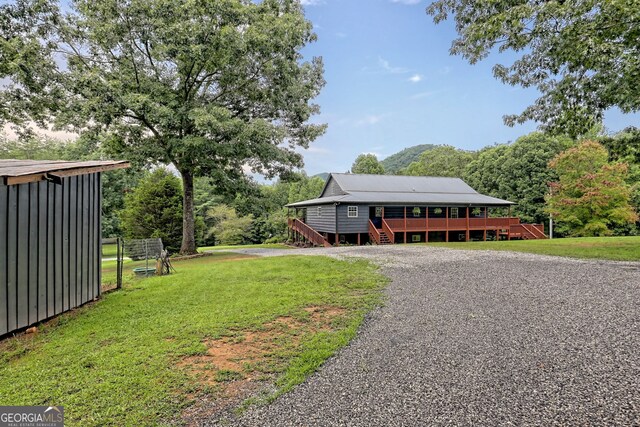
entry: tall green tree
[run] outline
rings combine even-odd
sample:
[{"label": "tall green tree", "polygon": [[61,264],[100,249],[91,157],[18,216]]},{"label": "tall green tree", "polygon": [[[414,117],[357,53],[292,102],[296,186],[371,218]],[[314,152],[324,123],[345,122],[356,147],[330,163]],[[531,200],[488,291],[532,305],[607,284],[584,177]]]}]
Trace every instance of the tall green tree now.
[{"label": "tall green tree", "polygon": [[229,245],[239,245],[245,243],[252,243],[251,238],[251,228],[253,219],[252,215],[242,217],[238,216],[235,209],[224,204],[220,204],[212,208],[207,214],[209,218],[213,220],[213,225],[209,231],[209,234],[214,236],[216,244]]},{"label": "tall green tree", "polygon": [[548,163],[557,155],[571,146],[573,142],[569,137],[553,136],[539,132],[535,132],[519,138],[515,142],[486,148],[480,151],[476,159],[469,164],[464,175],[466,182],[481,193],[513,201],[517,203],[513,208],[513,213],[521,218],[524,222],[545,223],[548,217],[545,211],[545,196],[548,191],[548,183],[557,180],[557,173],[548,167]]},{"label": "tall green tree", "polygon": [[639,219],[630,202],[630,190],[626,180],[628,165],[624,163],[608,163],[608,151],[598,142],[586,141],[560,154],[550,162],[550,167],[558,173],[558,181],[551,184],[549,196],[547,196],[548,210],[555,218],[561,230],[575,236],[598,236],[612,234],[612,229],[617,226],[633,223]]},{"label": "tall green tree", "polygon": [[604,111],[611,107],[618,107],[624,112],[634,112],[640,109],[640,10],[637,1],[623,0],[574,0],[552,1],[525,0],[509,1],[477,0],[436,0],[428,6],[427,11],[437,24],[453,15],[459,37],[453,41],[450,52],[462,56],[472,64],[487,57],[493,51],[515,51],[521,56],[510,65],[496,65],[493,70],[495,77],[508,84],[537,88],[541,96],[521,113],[504,117],[508,125],[535,119],[546,130],[573,136],[584,135],[595,124],[601,122]]},{"label": "tall green tree", "polygon": [[355,174],[384,174],[385,172],[384,168],[378,160],[376,155],[372,154],[360,154],[355,160],[351,168],[351,172]]},{"label": "tall green tree", "polygon": [[441,145],[433,148],[422,153],[417,161],[413,162],[405,169],[400,172],[404,175],[421,176],[463,177],[467,165],[475,158],[476,153],[458,149],[454,147],[446,145]]},{"label": "tall green tree", "polygon": [[182,233],[182,188],[180,179],[164,168],[159,168],[142,179],[137,187],[125,197],[124,208],[121,212],[122,226],[125,238],[135,239],[148,238],[161,238],[165,246],[170,248],[172,252],[177,250],[180,245]]},{"label": "tall green tree", "polygon": [[320,109],[311,102],[324,84],[321,58],[305,62],[300,52],[315,36],[299,2],[292,0],[223,0],[219,1],[113,0],[75,0],[61,7],[53,0],[23,0],[0,7],[0,78],[7,77],[12,82],[0,92],[1,119],[25,127],[31,122],[71,129],[97,141],[119,155],[144,162],[173,164],[183,177],[183,229],[181,253],[195,253],[194,178],[205,175],[212,178],[218,191],[233,190],[247,168],[270,177],[287,174],[291,168],[302,166],[302,158],[295,148],[304,147],[324,132],[325,126],[307,122]]}]

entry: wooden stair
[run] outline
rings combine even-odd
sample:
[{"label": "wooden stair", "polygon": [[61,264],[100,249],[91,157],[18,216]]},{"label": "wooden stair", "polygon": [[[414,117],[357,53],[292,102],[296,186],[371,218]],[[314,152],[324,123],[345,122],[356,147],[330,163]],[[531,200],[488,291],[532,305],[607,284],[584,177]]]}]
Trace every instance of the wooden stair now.
[{"label": "wooden stair", "polygon": [[391,244],[392,242],[384,231],[380,231],[380,244],[382,245]]}]

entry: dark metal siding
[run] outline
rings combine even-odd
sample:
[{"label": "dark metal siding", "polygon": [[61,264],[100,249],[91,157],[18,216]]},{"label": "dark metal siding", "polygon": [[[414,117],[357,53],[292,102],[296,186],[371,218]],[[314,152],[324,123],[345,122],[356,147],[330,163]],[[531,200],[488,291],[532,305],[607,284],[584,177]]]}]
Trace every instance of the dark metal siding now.
[{"label": "dark metal siding", "polygon": [[344,195],[345,193],[343,189],[339,186],[337,182],[334,178],[330,177],[325,190],[322,196],[325,197],[333,196],[338,195]]},{"label": "dark metal siding", "polygon": [[28,326],[90,301],[100,294],[100,270],[101,262],[100,239],[100,173],[64,178],[61,186],[45,181],[8,186],[0,184],[0,335]]},{"label": "dark metal siding", "polygon": [[[338,224],[338,231],[340,234],[361,233],[368,233],[369,227],[369,205],[341,204],[337,206]],[[348,206],[358,206],[358,218],[348,218]]]},{"label": "dark metal siding", "polygon": [[[336,210],[335,205],[331,204],[327,204],[325,205],[307,206],[306,223],[315,230],[321,233],[326,232],[331,233],[335,233],[336,222],[336,218],[335,214]],[[317,211],[318,206],[321,206],[322,210],[321,216],[318,216]]]}]

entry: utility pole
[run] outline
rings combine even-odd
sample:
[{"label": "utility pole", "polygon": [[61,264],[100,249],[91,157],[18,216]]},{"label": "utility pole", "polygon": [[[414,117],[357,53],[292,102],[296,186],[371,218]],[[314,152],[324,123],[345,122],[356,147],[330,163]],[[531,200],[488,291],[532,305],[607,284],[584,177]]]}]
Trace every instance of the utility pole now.
[{"label": "utility pole", "polygon": [[551,214],[550,213],[549,222],[549,238],[552,239],[553,239],[553,219]]}]

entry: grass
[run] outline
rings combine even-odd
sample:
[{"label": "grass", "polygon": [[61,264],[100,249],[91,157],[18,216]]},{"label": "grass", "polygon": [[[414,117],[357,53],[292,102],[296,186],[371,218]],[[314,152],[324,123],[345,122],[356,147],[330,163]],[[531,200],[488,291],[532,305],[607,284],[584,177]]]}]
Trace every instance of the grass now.
[{"label": "grass", "polygon": [[115,244],[105,244],[101,246],[102,250],[102,257],[105,258],[115,258],[117,255],[117,245]]},{"label": "grass", "polygon": [[[211,256],[175,262],[176,274],[139,280],[129,278],[123,290],[106,294],[98,301],[62,315],[39,327],[38,333],[11,338],[0,343],[0,401],[4,405],[65,405],[66,426],[134,425],[153,426],[179,423],[181,411],[206,394],[216,396],[223,386],[252,372],[275,380],[279,393],[288,390],[318,368],[327,358],[353,337],[366,312],[381,300],[381,287],[385,282],[371,265],[363,261],[346,262],[323,257],[301,257],[253,258],[231,253],[216,253]],[[339,307],[341,315],[331,320],[332,327],[292,329],[271,337],[269,353],[252,365],[246,365],[240,370],[211,367],[213,374],[204,378],[195,374],[184,362],[207,354],[207,342],[231,337],[240,341],[251,333],[256,334],[280,319],[293,319],[300,325],[310,324],[308,307]]]},{"label": "grass", "polygon": [[251,244],[247,245],[226,245],[201,247],[197,249],[200,252],[216,250],[241,249],[263,248],[264,249],[291,249],[293,247],[282,244]]},{"label": "grass", "polygon": [[632,236],[628,237],[601,237],[567,238],[544,240],[528,240],[489,242],[432,243],[428,245],[441,246],[454,249],[495,250],[523,252],[567,257],[591,259],[601,259],[623,261],[640,261],[640,236]]}]

